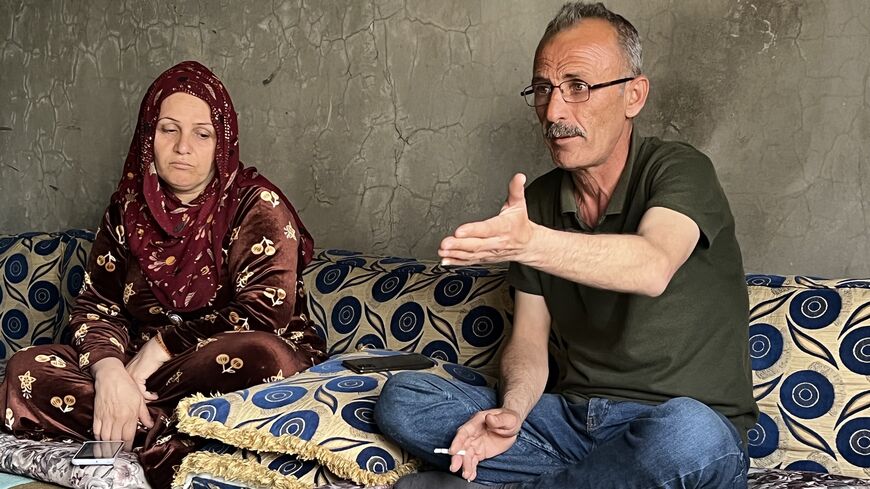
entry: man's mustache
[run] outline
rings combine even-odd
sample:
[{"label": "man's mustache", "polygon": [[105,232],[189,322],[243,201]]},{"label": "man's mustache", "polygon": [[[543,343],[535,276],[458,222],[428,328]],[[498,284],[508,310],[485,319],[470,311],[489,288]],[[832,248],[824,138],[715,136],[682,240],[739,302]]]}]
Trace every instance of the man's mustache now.
[{"label": "man's mustache", "polygon": [[586,137],[586,134],[584,130],[578,126],[574,126],[561,121],[552,124],[548,126],[544,134],[546,138],[553,139],[567,137]]}]

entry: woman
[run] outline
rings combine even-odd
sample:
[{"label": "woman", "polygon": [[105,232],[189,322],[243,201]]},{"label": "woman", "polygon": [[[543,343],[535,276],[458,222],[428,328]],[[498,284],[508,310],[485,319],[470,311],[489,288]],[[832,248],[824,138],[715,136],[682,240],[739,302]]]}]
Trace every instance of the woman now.
[{"label": "woman", "polygon": [[74,345],[44,345],[21,350],[10,359],[0,393],[0,410],[6,415],[5,429],[17,435],[124,441],[128,451],[135,446],[150,483],[155,487],[169,487],[175,465],[198,444],[175,431],[173,411],[179,400],[195,392],[227,392],[291,375],[323,360],[322,343],[306,317],[301,272],[312,256],[313,242],[287,198],[268,180],[240,164],[236,112],[222,83],[205,67],[189,60],[171,68],[155,79],[142,102],[138,123],[119,185],[110,202],[92,248],[85,283],[70,317]]}]

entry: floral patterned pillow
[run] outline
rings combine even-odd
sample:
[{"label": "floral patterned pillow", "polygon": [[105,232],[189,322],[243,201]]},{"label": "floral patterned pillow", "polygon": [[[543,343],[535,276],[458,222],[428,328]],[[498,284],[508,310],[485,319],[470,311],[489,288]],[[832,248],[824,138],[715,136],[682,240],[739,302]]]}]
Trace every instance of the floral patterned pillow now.
[{"label": "floral patterned pillow", "polygon": [[[407,452],[381,434],[373,419],[373,411],[382,386],[394,373],[388,372],[358,374],[346,369],[341,362],[346,359],[400,354],[384,350],[369,350],[335,356],[324,362],[290,378],[211,398],[196,396],[183,400],[177,409],[180,431],[215,440],[234,447],[257,451],[255,455],[241,453],[223,454],[216,450],[197,452],[186,457],[175,479],[180,484],[191,474],[208,473],[229,480],[293,489],[311,486],[333,475],[365,485],[393,484],[400,476],[414,471],[418,465]],[[462,365],[436,360],[436,365],[427,371],[443,377],[477,385],[493,385],[495,380]]]}]

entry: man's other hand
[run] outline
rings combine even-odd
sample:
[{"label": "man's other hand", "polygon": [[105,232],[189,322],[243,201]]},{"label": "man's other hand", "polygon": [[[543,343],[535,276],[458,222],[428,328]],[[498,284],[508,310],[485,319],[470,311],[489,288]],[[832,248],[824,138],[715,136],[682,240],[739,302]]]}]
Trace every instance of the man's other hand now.
[{"label": "man's other hand", "polygon": [[[496,456],[508,450],[515,442],[522,424],[518,413],[510,409],[502,408],[482,411],[475,414],[472,418],[459,428],[448,451],[452,455],[450,471],[455,472],[462,468],[461,476],[468,481],[474,480],[477,475],[477,466],[480,461]],[[458,455],[459,451],[464,451],[464,455]]]}]

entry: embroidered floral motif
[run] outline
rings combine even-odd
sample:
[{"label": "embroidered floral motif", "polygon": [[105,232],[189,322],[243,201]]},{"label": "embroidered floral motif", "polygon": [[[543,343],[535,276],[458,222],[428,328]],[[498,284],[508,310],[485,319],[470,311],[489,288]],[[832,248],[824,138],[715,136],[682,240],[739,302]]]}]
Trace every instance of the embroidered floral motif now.
[{"label": "embroidered floral motif", "polygon": [[97,256],[96,261],[98,266],[104,267],[106,271],[111,272],[115,271],[116,265],[115,267],[116,258],[111,254],[111,250],[105,254]]},{"label": "embroidered floral motif", "polygon": [[269,287],[264,290],[264,294],[267,298],[271,299],[273,307],[282,304],[284,299],[286,298],[286,291],[282,288],[277,288]]},{"label": "embroidered floral motif", "polygon": [[110,343],[111,343],[115,346],[123,353],[125,350],[123,346],[120,342],[120,341],[113,337],[109,338]]},{"label": "embroidered floral motif", "polygon": [[153,315],[156,315],[163,314],[163,308],[159,306],[153,306],[149,308],[148,312]]},{"label": "embroidered floral motif", "polygon": [[280,203],[279,197],[276,192],[270,191],[265,190],[260,193],[260,198],[265,201],[271,203],[273,207],[277,207]]},{"label": "embroidered floral motif", "polygon": [[179,382],[183,372],[181,370],[177,370],[173,375],[173,376],[168,379],[166,383],[167,386],[174,383],[178,383]]},{"label": "embroidered floral motif", "polygon": [[29,370],[23,374],[18,376],[20,382],[20,386],[22,391],[22,396],[26,399],[30,399],[31,397],[33,385],[37,379],[31,375]]},{"label": "embroidered floral motif", "polygon": [[223,353],[218,355],[217,355],[215,359],[218,364],[222,366],[222,373],[235,373],[237,369],[243,368],[244,363],[242,359],[237,357],[230,359],[229,355]]},{"label": "embroidered floral motif", "polygon": [[164,266],[172,266],[176,261],[176,257],[170,256],[164,259],[157,256],[157,251],[153,251],[148,258],[151,263],[146,267],[151,270],[158,271]]},{"label": "embroidered floral motif", "polygon": [[208,321],[211,323],[213,323],[217,320],[218,316],[216,313],[208,313],[210,314],[203,315],[201,319]]},{"label": "embroidered floral motif", "polygon": [[230,244],[237,240],[240,232],[241,226],[237,226],[239,227],[234,228],[231,233],[229,242]]},{"label": "embroidered floral motif", "polygon": [[280,337],[293,351],[297,351],[298,347],[295,342],[291,341],[291,340],[284,337]]},{"label": "embroidered floral motif", "polygon": [[8,430],[11,431],[13,430],[13,425],[15,420],[14,415],[12,409],[7,407],[6,409],[5,416],[5,425]]},{"label": "embroidered floral motif", "polygon": [[292,240],[296,240],[296,234],[291,222],[287,224],[284,228],[284,233],[287,238]]},{"label": "embroidered floral motif", "polygon": [[71,395],[67,395],[62,398],[56,396],[52,397],[50,401],[52,406],[59,409],[65,413],[69,412],[73,410],[73,406],[76,401],[75,397]]},{"label": "embroidered floral motif", "polygon": [[266,237],[262,237],[261,242],[254,244],[251,248],[251,252],[255,255],[259,255],[265,253],[266,256],[271,256],[275,254],[276,250],[273,246],[274,242]]},{"label": "embroidered floral motif", "polygon": [[95,321],[100,319],[99,315],[92,313],[87,313],[86,315],[86,319],[89,320]]},{"label": "embroidered floral motif", "polygon": [[66,368],[66,362],[58,356],[54,355],[41,355],[43,354],[35,356],[35,361],[42,363],[50,362],[50,366],[51,365],[58,368]]},{"label": "embroidered floral motif", "polygon": [[114,304],[110,306],[103,304],[99,304],[95,307],[103,314],[108,315],[112,317],[116,317],[120,313],[120,309],[118,305]]},{"label": "embroidered floral motif", "polygon": [[248,280],[253,276],[253,272],[249,272],[249,267],[246,267],[243,271],[239,272],[236,282],[236,290],[239,291],[244,288],[247,284]]},{"label": "embroidered floral motif", "polygon": [[125,231],[123,225],[117,225],[115,228],[116,238],[119,244],[123,245],[124,243],[125,245]]},{"label": "embroidered floral motif", "polygon": [[88,365],[89,365],[89,358],[90,352],[88,352],[79,355],[79,364],[80,368],[82,368]]},{"label": "embroidered floral motif", "polygon": [[131,203],[135,201],[137,196],[137,193],[131,189],[126,192],[125,196],[124,209],[126,211],[127,206]]},{"label": "embroidered floral motif", "polygon": [[228,320],[234,327],[234,331],[246,331],[250,330],[247,317],[242,317],[235,311],[231,311],[228,316]]},{"label": "embroidered floral motif", "polygon": [[91,277],[90,276],[89,272],[85,272],[84,274],[84,278],[83,283],[88,286],[92,285]]},{"label": "embroidered floral motif", "polygon": [[279,370],[276,375],[269,377],[263,379],[263,382],[266,383],[282,380],[285,378],[283,374],[283,370]]},{"label": "embroidered floral motif", "polygon": [[136,293],[133,288],[133,283],[131,282],[126,284],[124,289],[123,296],[123,300],[124,304],[128,304],[129,302],[130,297],[131,297],[136,294]]},{"label": "embroidered floral motif", "polygon": [[76,345],[80,345],[84,339],[87,334],[88,330],[88,326],[86,324],[82,324],[74,333],[74,341]]},{"label": "embroidered floral motif", "polygon": [[215,338],[206,338],[208,339],[199,340],[195,348],[195,351],[199,351],[200,349],[206,345],[216,341],[218,340]]},{"label": "embroidered floral motif", "polygon": [[169,441],[171,439],[172,435],[166,435],[166,436],[158,438],[156,442],[155,443],[156,446],[162,445]]}]

